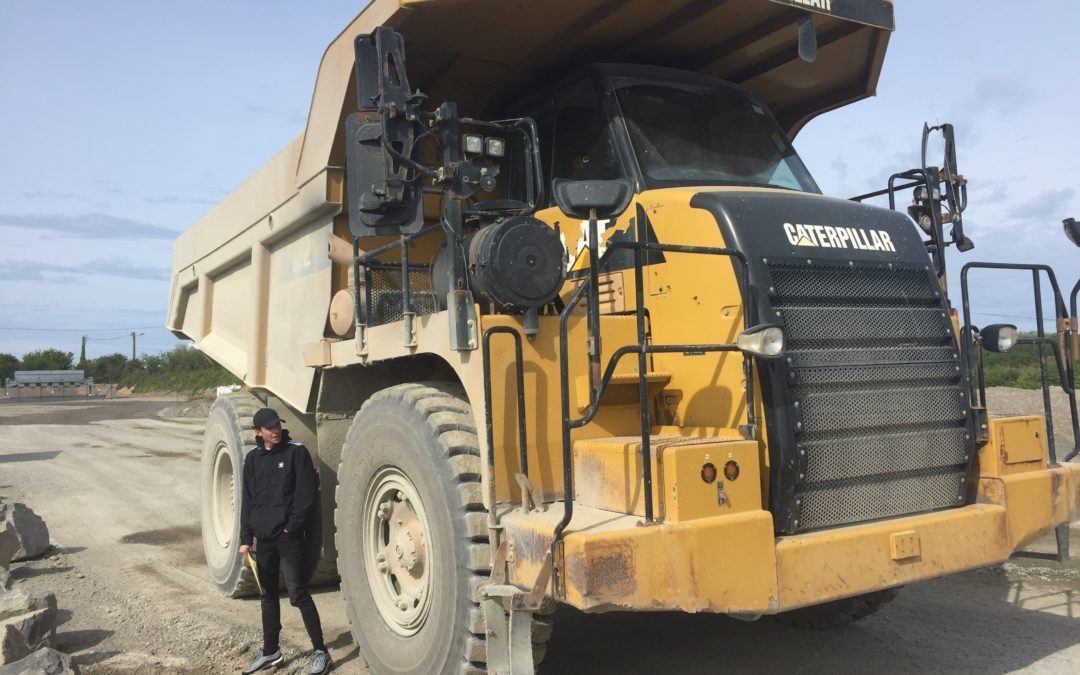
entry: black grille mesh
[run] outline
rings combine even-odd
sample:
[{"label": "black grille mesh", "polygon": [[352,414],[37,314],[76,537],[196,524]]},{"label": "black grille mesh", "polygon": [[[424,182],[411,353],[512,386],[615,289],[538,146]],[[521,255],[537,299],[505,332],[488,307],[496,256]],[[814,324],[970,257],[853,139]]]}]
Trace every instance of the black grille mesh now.
[{"label": "black grille mesh", "polygon": [[[403,318],[402,285],[402,275],[400,267],[395,268],[376,268],[370,270],[372,316],[368,325],[380,325],[398,321]],[[418,316],[436,312],[435,294],[432,289],[430,272],[423,270],[410,270],[409,275],[410,290],[409,294],[411,309]]]},{"label": "black grille mesh", "polygon": [[824,264],[786,261],[770,263],[770,301],[785,327],[788,383],[798,461],[789,478],[795,486],[780,509],[791,516],[783,530],[794,532],[930,511],[963,504],[969,458],[967,419],[968,402],[964,399],[959,359],[952,334],[952,326],[934,282],[927,269],[882,265]]}]

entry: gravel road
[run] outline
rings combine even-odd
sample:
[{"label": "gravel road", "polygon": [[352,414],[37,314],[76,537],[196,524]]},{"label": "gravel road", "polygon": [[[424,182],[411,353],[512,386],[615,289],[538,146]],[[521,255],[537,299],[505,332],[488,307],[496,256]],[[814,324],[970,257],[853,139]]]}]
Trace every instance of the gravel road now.
[{"label": "gravel road", "polygon": [[[222,673],[239,671],[260,642],[258,601],[224,599],[213,589],[205,571],[198,524],[198,462],[205,409],[166,400],[122,399],[115,400],[0,405],[0,429],[5,435],[0,457],[0,499],[27,503],[47,520],[56,548],[49,557],[12,566],[15,586],[55,591],[62,611],[57,647],[73,654],[85,673]],[[1080,563],[1016,558],[1006,564],[909,586],[882,612],[841,630],[807,633],[767,619],[746,624],[721,616],[668,613],[587,615],[560,608],[543,673],[709,672],[883,672],[1078,673],[1080,664]],[[328,642],[340,673],[367,673],[351,640],[337,588],[326,588],[315,594]],[[284,672],[303,672],[306,646],[299,613],[283,606],[283,646],[292,657]],[[1040,393],[993,389],[987,394],[993,411],[1036,413],[1042,406]],[[1080,528],[1073,527],[1074,551],[1080,550]],[[1035,547],[1049,552],[1049,541]]]}]

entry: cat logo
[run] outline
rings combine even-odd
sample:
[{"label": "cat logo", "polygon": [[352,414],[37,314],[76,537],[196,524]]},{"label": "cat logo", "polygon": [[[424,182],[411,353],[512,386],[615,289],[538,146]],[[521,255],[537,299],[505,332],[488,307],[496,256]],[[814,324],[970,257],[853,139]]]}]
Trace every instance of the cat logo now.
[{"label": "cat logo", "polygon": [[862,250],[896,252],[895,247],[888,232],[880,230],[849,227],[784,223],[783,227],[788,240],[794,246],[829,248],[842,248]]}]

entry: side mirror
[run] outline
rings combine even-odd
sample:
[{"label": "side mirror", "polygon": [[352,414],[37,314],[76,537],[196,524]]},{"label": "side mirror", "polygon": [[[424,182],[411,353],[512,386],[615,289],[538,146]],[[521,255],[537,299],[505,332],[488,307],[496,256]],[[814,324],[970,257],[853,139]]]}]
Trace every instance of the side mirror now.
[{"label": "side mirror", "polygon": [[626,179],[603,181],[597,180],[575,181],[557,179],[553,181],[553,193],[557,204],[564,213],[573,218],[590,219],[590,211],[595,211],[595,217],[600,220],[613,218],[625,211],[634,193],[633,183]]},{"label": "side mirror", "polygon": [[1068,218],[1063,221],[1064,228],[1066,235],[1076,246],[1080,247],[1080,223],[1074,218]]},{"label": "side mirror", "polygon": [[1005,324],[992,324],[981,329],[980,334],[980,341],[984,349],[991,352],[1000,353],[1009,351],[1018,341],[1018,330],[1015,325]]}]

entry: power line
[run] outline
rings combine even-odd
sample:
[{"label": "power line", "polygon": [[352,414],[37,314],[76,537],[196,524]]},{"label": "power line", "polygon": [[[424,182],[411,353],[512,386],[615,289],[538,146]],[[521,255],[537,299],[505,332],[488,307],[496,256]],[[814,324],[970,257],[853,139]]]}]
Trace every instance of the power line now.
[{"label": "power line", "polygon": [[[972,312],[973,315],[986,316],[1002,318],[1008,318],[1029,320],[1034,321],[1036,317],[1034,315],[1026,316],[977,312]],[[1053,323],[1057,320],[1054,318],[1045,318],[1044,316],[1043,323]]]},{"label": "power line", "polygon": [[122,328],[48,328],[14,327],[0,326],[0,330],[25,331],[50,332],[58,331],[73,332],[112,332],[121,331],[144,330],[162,328],[166,328],[162,325],[154,325],[149,326]]}]

